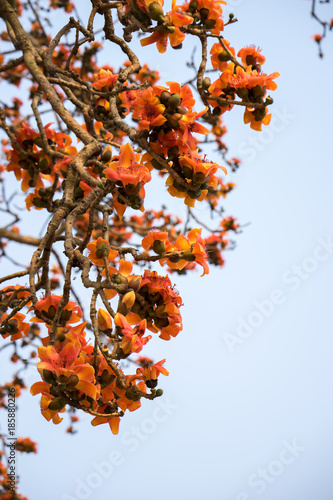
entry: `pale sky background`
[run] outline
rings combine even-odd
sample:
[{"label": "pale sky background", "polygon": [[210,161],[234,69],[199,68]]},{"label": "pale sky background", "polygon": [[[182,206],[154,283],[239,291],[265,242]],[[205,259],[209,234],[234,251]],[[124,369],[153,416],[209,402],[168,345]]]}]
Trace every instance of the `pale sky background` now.
[{"label": "pale sky background", "polygon": [[[55,427],[40,415],[39,398],[27,394],[18,401],[18,436],[29,436],[39,443],[37,456],[19,456],[20,491],[31,500],[79,500],[103,498],[178,500],[332,500],[333,496],[333,398],[332,279],[333,275],[332,124],[332,100],[333,56],[332,33],[323,44],[324,59],[320,60],[311,36],[321,29],[310,17],[310,1],[301,0],[272,2],[261,0],[229,2],[239,22],[227,28],[224,35],[237,50],[249,44],[259,45],[267,59],[263,69],[266,73],[279,72],[278,89],[273,93],[272,124],[259,134],[242,123],[242,110],[234,110],[225,120],[228,130],[226,139],[231,155],[243,159],[241,170],[227,177],[237,183],[237,189],[229,195],[225,204],[226,214],[236,216],[241,224],[250,223],[238,237],[236,251],[225,253],[226,265],[221,269],[211,268],[210,276],[173,277],[185,305],[182,309],[184,330],[169,342],[155,341],[149,352],[158,360],[165,358],[170,375],[159,380],[165,395],[154,402],[144,401],[142,408],[122,419],[119,436],[113,436],[107,426],[92,427],[88,416],[80,415],[79,432],[74,436],[66,434],[67,420]],[[186,38],[183,51],[169,50],[161,56],[153,45],[141,51],[141,61],[160,71],[163,81],[176,80],[183,84],[191,75],[184,66],[193,49],[191,38]],[[161,183],[151,193],[147,188],[147,208],[165,195],[166,204],[181,216],[186,214],[182,202],[168,198]],[[322,7],[327,19],[333,18],[333,8],[329,5]],[[33,210],[27,217],[27,228],[37,223]],[[90,2],[83,0],[79,6],[83,18]],[[110,49],[108,62],[113,66],[113,53]]]}]

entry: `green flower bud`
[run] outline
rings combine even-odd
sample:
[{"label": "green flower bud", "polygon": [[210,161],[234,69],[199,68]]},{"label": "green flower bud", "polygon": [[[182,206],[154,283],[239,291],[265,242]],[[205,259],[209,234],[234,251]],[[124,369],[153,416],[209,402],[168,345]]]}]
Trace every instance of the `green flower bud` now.
[{"label": "green flower bud", "polygon": [[101,157],[101,161],[105,163],[109,162],[111,160],[112,156],[112,151],[110,147],[111,146],[107,146],[102,153]]},{"label": "green flower bud", "polygon": [[140,181],[137,185],[131,184],[127,184],[124,188],[125,191],[128,196],[135,196],[140,193],[141,187],[141,183]]},{"label": "green flower bud", "polygon": [[202,82],[202,86],[204,90],[208,90],[209,86],[210,88],[211,82],[211,81],[209,77],[205,77]]},{"label": "green flower bud", "polygon": [[127,390],[125,393],[125,397],[131,401],[137,402],[138,401],[141,399],[141,395],[140,394],[136,394],[131,390]]},{"label": "green flower bud", "polygon": [[67,384],[68,389],[74,389],[78,383],[79,381],[79,377],[75,374],[71,374],[69,378],[69,380]]},{"label": "green flower bud", "polygon": [[167,91],[162,91],[162,92],[160,96],[160,102],[166,106],[168,103],[168,101],[171,96],[171,94]]},{"label": "green flower bud", "polygon": [[[140,287],[141,281],[139,277],[136,277],[131,279],[128,284],[128,287],[135,291],[138,291]],[[132,309],[133,311],[133,308]]]},{"label": "green flower bud", "polygon": [[198,184],[202,184],[205,180],[206,179],[206,175],[202,172],[196,172],[193,176],[193,181]]},{"label": "green flower bud", "polygon": [[149,14],[151,18],[152,19],[156,21],[164,20],[163,15],[163,10],[161,5],[156,1],[150,3],[148,8]]},{"label": "green flower bud", "polygon": [[152,162],[153,167],[158,170],[163,170],[164,168],[156,159],[152,159],[151,164]]},{"label": "green flower bud", "polygon": [[62,398],[60,397],[56,397],[49,403],[48,408],[53,411],[56,410],[60,410],[64,408],[66,404]]},{"label": "green flower bud", "polygon": [[192,179],[193,175],[193,170],[190,168],[186,166],[184,166],[182,167],[184,176],[188,179]]},{"label": "green flower bud", "polygon": [[43,377],[44,381],[50,384],[54,384],[56,379],[54,373],[52,371],[43,369]]},{"label": "green flower bud", "polygon": [[172,109],[173,109],[180,105],[181,103],[181,98],[179,94],[175,93],[176,94],[172,94],[168,101],[168,107]]},{"label": "green flower bud", "polygon": [[107,257],[107,256],[109,253],[110,249],[108,244],[104,242],[100,243],[99,243],[96,249],[96,255],[98,259],[102,259],[103,257]]},{"label": "green flower bud", "polygon": [[198,1],[196,0],[191,0],[191,2],[189,4],[189,9],[191,13],[192,11],[192,13],[196,11],[198,7]]},{"label": "green flower bud", "polygon": [[230,60],[230,57],[228,53],[223,51],[218,54],[218,60],[221,62],[226,62]]},{"label": "green flower bud", "polygon": [[203,21],[207,19],[209,14],[209,9],[205,8],[201,8],[203,9],[200,9],[201,20]]},{"label": "green flower bud", "polygon": [[160,254],[160,255],[164,253],[166,249],[165,243],[163,241],[159,240],[155,240],[153,243],[152,247],[155,253]]}]

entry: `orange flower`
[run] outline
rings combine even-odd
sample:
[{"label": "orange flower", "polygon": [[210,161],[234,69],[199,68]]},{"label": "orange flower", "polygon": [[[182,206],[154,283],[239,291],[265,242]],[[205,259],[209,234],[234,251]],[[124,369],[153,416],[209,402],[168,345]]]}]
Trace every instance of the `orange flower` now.
[{"label": "orange flower", "polygon": [[206,161],[205,158],[201,158],[196,150],[192,150],[186,155],[181,155],[179,158],[179,165],[181,166],[184,179],[187,183],[187,187],[180,184],[170,175],[167,179],[166,183],[168,187],[168,192],[173,196],[184,199],[185,204],[193,208],[196,200],[201,201],[207,197],[209,185],[217,184],[217,179],[214,175],[217,169],[221,169],[226,173],[227,173],[226,169],[213,162]]},{"label": "orange flower", "polygon": [[250,123],[250,127],[254,130],[261,131],[262,129],[262,124],[267,125],[270,123],[271,118],[271,114],[267,114],[268,109],[266,107],[264,111],[250,108],[251,109],[247,108],[246,109],[244,113],[244,122],[245,124]]},{"label": "orange flower", "polygon": [[120,346],[122,350],[126,357],[130,354],[134,352],[138,353],[142,350],[143,346],[152,338],[150,335],[143,337],[144,334],[147,327],[147,321],[145,320],[140,321],[139,325],[133,329],[126,319],[121,313],[117,313],[115,317],[115,323],[118,328],[123,336]]},{"label": "orange flower", "polygon": [[[120,147],[119,157],[113,157],[111,162],[108,163],[109,166],[104,171],[105,176],[110,180],[116,182],[121,182],[124,197],[128,196],[128,205],[135,209],[144,210],[143,203],[145,194],[143,186],[152,179],[149,170],[143,165],[138,163],[141,157],[140,155],[135,153],[131,145],[128,143],[125,145]],[[116,198],[114,204],[119,217],[122,217],[126,209],[125,200]]]},{"label": "orange flower", "polygon": [[62,385],[64,389],[70,393],[75,390],[80,391],[95,400],[99,390],[95,384],[95,372],[93,366],[85,362],[84,356],[81,353],[81,344],[74,340],[65,344],[65,346],[60,345],[58,353],[54,346],[38,346],[38,355],[41,360],[37,365],[37,369],[47,384],[55,380]]},{"label": "orange flower", "polygon": [[98,239],[91,242],[87,245],[87,248],[90,252],[88,256],[91,261],[97,266],[104,265],[104,257],[109,261],[113,261],[118,254],[117,250],[112,250],[109,245],[107,241],[100,237]]},{"label": "orange flower", "polygon": [[29,453],[34,452],[32,453],[37,453],[37,443],[29,439],[31,438],[17,438],[15,446],[16,450],[20,451],[21,453],[24,452]]},{"label": "orange flower", "polygon": [[163,254],[165,252],[166,246],[168,242],[167,237],[168,239],[168,233],[164,231],[151,231],[153,232],[149,232],[143,239],[142,242],[142,246],[145,250],[149,250],[151,248],[153,249],[155,253],[159,254]]},{"label": "orange flower", "polygon": [[[38,311],[43,312],[51,321],[54,317],[57,309],[62,298],[62,296],[50,295],[37,302],[34,307]],[[79,307],[75,302],[71,301],[67,303],[60,316],[60,324],[62,325],[74,323],[78,322],[82,318],[83,314]],[[34,316],[30,321],[38,322],[42,322],[44,321]],[[29,310],[33,309],[32,306]]]},{"label": "orange flower", "polygon": [[322,40],[323,36],[319,34],[315,34],[314,36],[313,34],[313,39],[319,44]]},{"label": "orange flower", "polygon": [[[214,69],[218,68],[221,72],[227,69],[228,63],[231,60],[228,54],[220,43],[215,43],[212,47],[210,52],[211,56],[211,62]],[[230,47],[230,43],[227,39],[222,40],[234,57],[235,55],[235,49],[232,47]]]},{"label": "orange flower", "polygon": [[133,118],[140,120],[138,126],[139,124],[139,130],[145,129],[149,130],[155,127],[159,127],[165,123],[167,119],[163,115],[164,110],[165,112],[165,107],[155,95],[154,97],[153,87],[148,87],[148,88],[138,93],[133,107]]},{"label": "orange flower", "polygon": [[257,65],[261,65],[265,63],[266,58],[261,54],[261,49],[256,49],[253,45],[248,47],[243,48],[238,52],[237,56],[240,57],[244,65],[248,66],[252,66],[253,68]]},{"label": "orange flower", "polygon": [[98,74],[94,75],[95,80],[93,83],[93,87],[97,88],[103,92],[110,92],[113,88],[118,77],[118,74],[113,74],[113,72],[109,70],[101,69]]},{"label": "orange flower", "polygon": [[29,323],[23,321],[27,316],[21,313],[17,313],[13,316],[9,320],[6,325],[1,327],[1,325],[8,316],[5,312],[2,316],[0,320],[0,333],[4,339],[10,336],[10,340],[13,341],[17,340],[23,337],[23,334],[28,335],[30,327]]},{"label": "orange flower", "polygon": [[157,385],[157,379],[160,373],[161,373],[166,376],[169,376],[169,372],[162,366],[166,360],[164,359],[160,361],[151,366],[148,365],[147,367],[141,367],[136,370],[136,373],[142,377],[145,383],[148,388],[155,388]]},{"label": "orange flower", "polygon": [[127,321],[131,324],[137,324],[143,319],[147,319],[147,328],[154,333],[160,332],[160,338],[167,340],[177,335],[182,329],[182,319],[178,308],[182,305],[182,300],[178,293],[174,291],[169,278],[160,276],[155,272],[145,270],[139,290],[140,295],[145,299],[146,305],[144,309],[140,302],[136,301],[127,317]]},{"label": "orange flower", "polygon": [[209,273],[209,268],[207,264],[207,255],[205,249],[205,243],[201,236],[202,229],[195,228],[188,233],[187,238],[181,234],[178,236],[173,246],[167,249],[170,253],[175,250],[182,253],[176,261],[177,262],[173,262],[172,258],[168,259],[164,259],[160,262],[163,263],[167,260],[167,263],[171,269],[177,269],[181,270],[190,262],[195,262],[201,265],[204,271],[202,275]]}]

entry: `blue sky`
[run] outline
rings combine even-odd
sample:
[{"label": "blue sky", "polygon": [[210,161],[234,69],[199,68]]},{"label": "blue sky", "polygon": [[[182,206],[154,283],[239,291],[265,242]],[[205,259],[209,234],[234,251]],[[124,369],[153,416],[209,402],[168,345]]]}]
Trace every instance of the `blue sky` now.
[{"label": "blue sky", "polygon": [[[212,500],[332,500],[333,482],[329,464],[333,461],[333,414],[332,391],[333,369],[332,308],[333,239],[331,85],[333,74],[333,51],[330,36],[323,45],[325,59],[320,60],[311,35],[321,30],[310,17],[310,2],[301,0],[273,2],[238,0],[229,3],[239,22],[225,30],[225,36],[237,50],[249,44],[259,45],[266,58],[264,69],[267,73],[279,71],[278,88],[273,94],[272,124],[258,134],[242,123],[242,112],[237,110],[226,117],[230,154],[243,160],[241,171],[227,176],[238,184],[226,201],[226,214],[236,216],[242,224],[250,223],[237,238],[237,250],[227,253],[224,269],[211,269],[210,275],[201,278],[200,273],[174,280],[186,306],[182,309],[185,330],[169,342],[155,342],[150,351],[157,360],[166,358],[170,376],[161,380],[164,396],[155,402],[145,401],[142,408],[122,420],[119,436],[113,436],[105,425],[93,429],[87,416],[82,416],[78,434],[71,436],[64,433],[67,424],[55,426],[41,417],[37,398],[28,394],[19,401],[18,418],[19,434],[39,441],[39,454],[34,457],[19,457],[20,490],[33,500],[47,497],[51,500],[78,500],[113,497],[142,500],[148,498],[194,500],[205,498]],[[140,58],[160,71],[162,78],[185,82],[189,75],[184,63],[194,47],[186,38],[183,51],[171,51],[161,56],[153,46],[146,47]],[[167,205],[181,215],[186,213],[181,202],[167,199]],[[146,195],[152,204],[161,198],[162,185]],[[332,7],[326,6],[327,17],[332,18]],[[33,224],[33,213],[26,223]],[[197,216],[205,216],[199,208]]]}]

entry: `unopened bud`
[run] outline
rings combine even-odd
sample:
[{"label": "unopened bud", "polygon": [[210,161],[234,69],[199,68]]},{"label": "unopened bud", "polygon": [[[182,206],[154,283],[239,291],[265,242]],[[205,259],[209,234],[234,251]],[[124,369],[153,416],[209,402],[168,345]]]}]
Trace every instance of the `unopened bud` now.
[{"label": "unopened bud", "polygon": [[96,255],[98,259],[102,259],[103,257],[107,257],[107,256],[109,253],[110,249],[108,243],[104,242],[100,243],[99,243],[96,249]]},{"label": "unopened bud", "polygon": [[155,240],[153,243],[152,247],[155,253],[160,254],[160,255],[164,253],[166,249],[165,243],[163,241],[159,240]]},{"label": "unopened bud", "polygon": [[152,389],[156,387],[158,383],[158,380],[156,379],[151,379],[146,381],[145,382],[145,383],[147,387]]},{"label": "unopened bud", "polygon": [[197,11],[198,5],[198,0],[191,0],[191,2],[189,4],[189,8],[190,12],[192,12],[193,13],[196,9]]},{"label": "unopened bud", "polygon": [[211,81],[209,77],[205,77],[202,82],[202,86],[204,90],[208,90],[209,86],[210,88],[211,82]]},{"label": "unopened bud", "polygon": [[183,252],[183,259],[189,262],[191,262],[195,261],[195,255],[193,254],[191,249],[188,249]]},{"label": "unopened bud", "polygon": [[133,305],[134,303],[136,298],[135,293],[133,290],[131,290],[122,297],[122,301],[129,310]]},{"label": "unopened bud", "polygon": [[53,372],[49,370],[44,369],[43,372],[43,377],[44,381],[50,384],[53,384],[55,381],[55,376]]},{"label": "unopened bud", "polygon": [[160,102],[165,105],[169,104],[168,103],[168,101],[171,96],[171,94],[167,91],[162,91],[161,95],[160,96]]},{"label": "unopened bud", "polygon": [[112,157],[112,149],[110,145],[109,145],[107,146],[106,146],[102,153],[101,157],[101,161],[104,163],[106,163],[110,161]]},{"label": "unopened bud", "polygon": [[206,175],[202,172],[195,172],[193,176],[193,181],[197,184],[202,184],[205,180],[206,179]]},{"label": "unopened bud", "polygon": [[97,314],[97,318],[99,330],[103,331],[108,330],[112,330],[112,319],[109,313],[105,310],[100,308]]},{"label": "unopened bud", "polygon": [[156,1],[152,1],[154,2],[150,3],[148,9],[151,19],[156,20],[156,21],[163,20],[163,11],[162,6]]},{"label": "unopened bud", "polygon": [[128,284],[128,287],[134,290],[134,291],[138,291],[140,287],[141,283],[141,281],[140,277],[135,277],[130,280]]},{"label": "unopened bud", "polygon": [[181,98],[179,94],[175,93],[173,94],[172,94],[168,101],[168,107],[173,109],[174,108],[175,108],[181,104]]},{"label": "unopened bud", "polygon": [[64,408],[66,404],[61,397],[56,397],[49,403],[48,408],[53,411],[56,410],[60,410]]},{"label": "unopened bud", "polygon": [[67,384],[68,388],[71,389],[75,388],[79,381],[79,377],[75,374],[71,374],[69,378],[69,380]]}]

